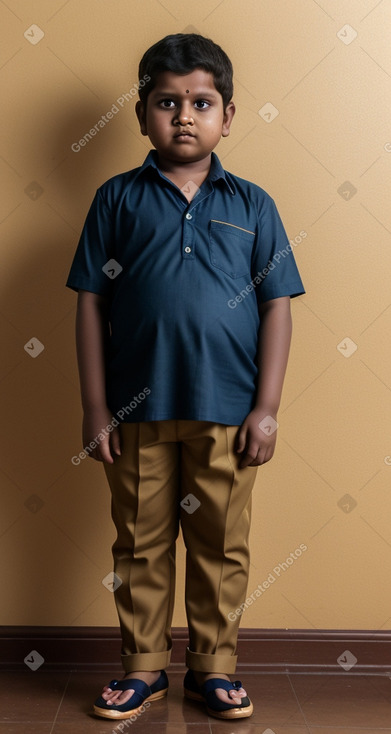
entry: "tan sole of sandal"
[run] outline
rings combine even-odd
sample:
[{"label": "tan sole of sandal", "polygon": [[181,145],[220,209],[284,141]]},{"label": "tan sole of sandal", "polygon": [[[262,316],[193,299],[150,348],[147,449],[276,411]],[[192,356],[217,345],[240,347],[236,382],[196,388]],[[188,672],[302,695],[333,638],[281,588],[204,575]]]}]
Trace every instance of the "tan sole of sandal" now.
[{"label": "tan sole of sandal", "polygon": [[253,705],[250,701],[250,705],[246,707],[236,708],[231,709],[224,711],[215,711],[207,706],[204,698],[199,694],[184,688],[184,693],[185,697],[196,701],[204,703],[206,706],[207,714],[215,718],[226,720],[244,718],[251,716],[253,712]]},{"label": "tan sole of sandal", "polygon": [[116,710],[115,708],[111,709],[103,709],[94,705],[94,713],[100,717],[117,720],[126,719],[130,719],[133,715],[137,715],[142,712],[143,709],[146,702],[150,702],[158,700],[163,698],[167,696],[168,688],[156,692],[147,697],[142,704],[138,707],[125,712]]}]

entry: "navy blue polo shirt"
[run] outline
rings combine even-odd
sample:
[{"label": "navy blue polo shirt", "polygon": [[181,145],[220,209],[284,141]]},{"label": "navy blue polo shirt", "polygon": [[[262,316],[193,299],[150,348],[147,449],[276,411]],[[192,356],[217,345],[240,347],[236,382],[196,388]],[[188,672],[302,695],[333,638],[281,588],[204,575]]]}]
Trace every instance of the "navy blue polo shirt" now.
[{"label": "navy blue polo shirt", "polygon": [[180,189],[159,171],[157,151],[152,150],[142,166],[111,178],[98,189],[87,216],[66,285],[75,290],[85,290],[108,297],[111,331],[106,362],[107,405],[119,421],[130,422],[178,419],[209,421],[230,425],[240,425],[254,405],[257,380],[257,348],[259,324],[258,303],[284,296],[295,297],[305,292],[286,233],[273,200],[263,189],[224,170],[216,154],[212,153],[210,172],[190,203]]}]

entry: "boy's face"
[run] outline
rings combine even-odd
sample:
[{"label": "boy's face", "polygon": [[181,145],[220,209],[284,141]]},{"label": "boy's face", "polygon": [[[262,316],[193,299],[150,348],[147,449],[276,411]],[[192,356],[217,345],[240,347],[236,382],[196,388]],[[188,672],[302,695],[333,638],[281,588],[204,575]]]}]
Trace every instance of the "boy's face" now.
[{"label": "boy's face", "polygon": [[222,95],[216,90],[212,74],[201,69],[197,69],[188,74],[180,75],[167,71],[158,74],[155,88],[148,94],[146,111],[141,101],[137,103],[136,110],[142,134],[147,135],[158,152],[161,161],[179,164],[192,163],[206,158],[216,146],[222,136],[228,136],[235,109],[233,102],[229,103],[224,112]]}]

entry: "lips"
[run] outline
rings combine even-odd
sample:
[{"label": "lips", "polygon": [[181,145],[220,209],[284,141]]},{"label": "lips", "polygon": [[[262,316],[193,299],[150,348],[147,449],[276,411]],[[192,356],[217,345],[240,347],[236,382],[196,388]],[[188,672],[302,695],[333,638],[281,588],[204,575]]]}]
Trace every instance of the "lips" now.
[{"label": "lips", "polygon": [[195,136],[191,133],[187,131],[180,131],[174,135],[175,138],[180,137],[193,137]]}]

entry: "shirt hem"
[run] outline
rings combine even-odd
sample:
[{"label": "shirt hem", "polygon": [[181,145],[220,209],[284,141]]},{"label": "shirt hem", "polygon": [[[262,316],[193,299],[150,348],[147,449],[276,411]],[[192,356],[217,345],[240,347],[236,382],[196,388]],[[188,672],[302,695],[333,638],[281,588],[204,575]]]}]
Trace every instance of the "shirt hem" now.
[{"label": "shirt hem", "polygon": [[169,420],[185,420],[201,422],[209,422],[217,424],[238,426],[242,424],[247,414],[239,420],[232,419],[211,417],[206,415],[194,416],[186,416],[175,414],[158,415],[153,417],[148,416],[133,420],[121,420],[120,423],[136,423],[153,422]]}]

